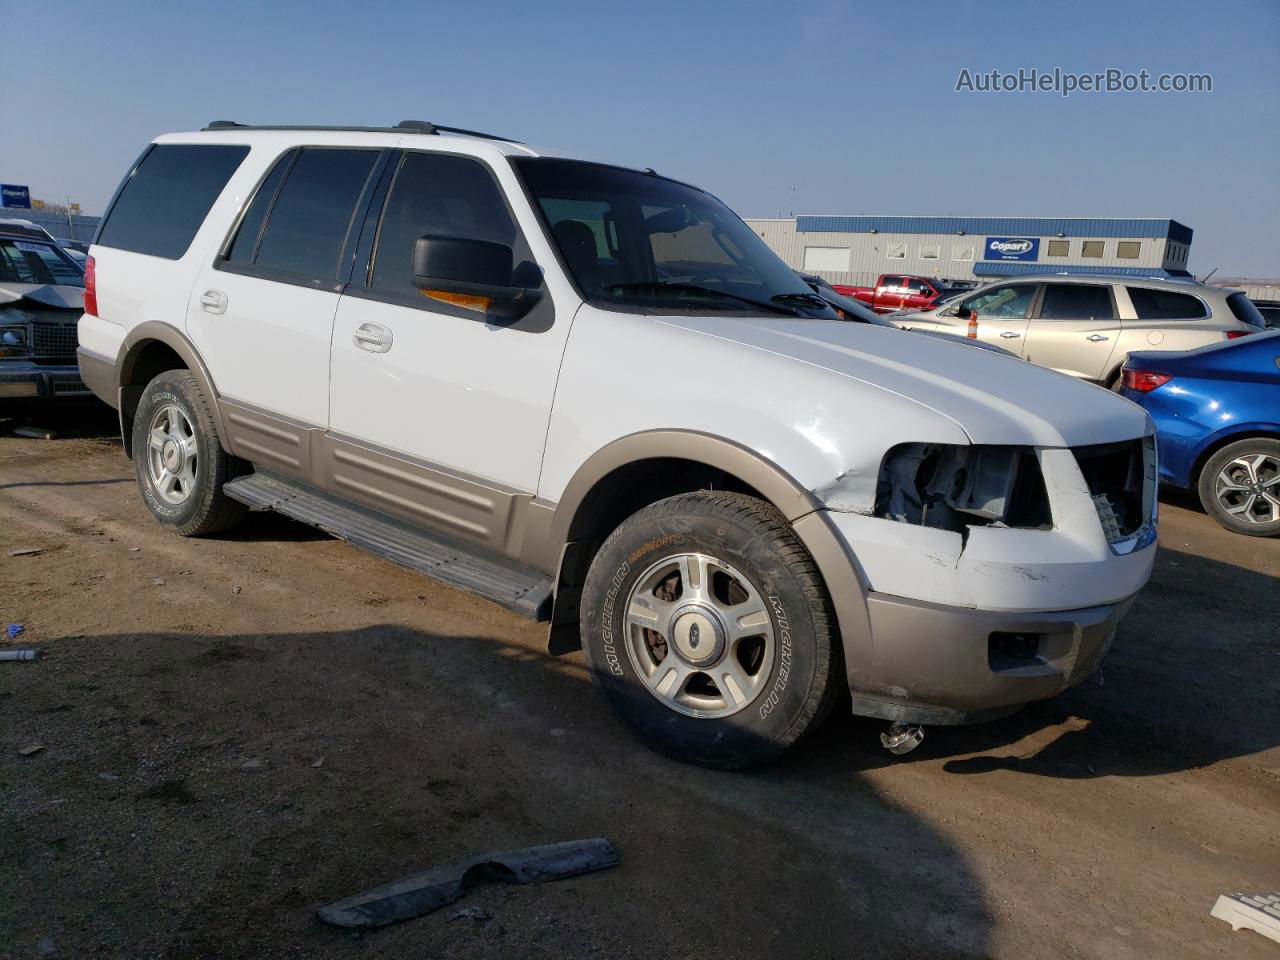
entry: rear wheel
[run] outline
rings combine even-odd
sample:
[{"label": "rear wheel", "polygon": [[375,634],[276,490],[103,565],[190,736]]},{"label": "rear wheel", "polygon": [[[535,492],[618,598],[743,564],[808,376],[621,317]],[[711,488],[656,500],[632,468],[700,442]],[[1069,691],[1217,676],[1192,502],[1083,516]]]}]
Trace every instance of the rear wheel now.
[{"label": "rear wheel", "polygon": [[1252,536],[1280,536],[1280,440],[1265,438],[1252,438],[1228,444],[1210,458],[1201,472],[1198,491],[1203,507],[1217,522],[1228,530]]},{"label": "rear wheel", "polygon": [[816,567],[783,516],[759,499],[735,494],[701,492],[675,496],[639,510],[611,535],[595,557],[583,591],[581,615],[584,648],[596,683],[618,712],[651,747],[678,759],[719,768],[741,768],[772,759],[821,722],[839,689],[839,658],[829,601]]},{"label": "rear wheel", "polygon": [[134,418],[133,445],[135,472],[144,502],[155,518],[184,536],[198,536],[229,528],[242,518],[247,508],[222,494],[222,485],[233,477],[233,459],[220,445],[209,402],[195,376],[183,369],[162,372],[146,386]]}]

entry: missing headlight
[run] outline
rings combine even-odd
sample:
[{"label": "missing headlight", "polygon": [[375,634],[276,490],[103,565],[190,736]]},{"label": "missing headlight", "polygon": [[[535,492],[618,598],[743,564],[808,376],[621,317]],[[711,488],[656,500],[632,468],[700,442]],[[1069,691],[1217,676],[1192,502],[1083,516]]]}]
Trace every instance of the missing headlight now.
[{"label": "missing headlight", "polygon": [[879,474],[875,513],[878,517],[963,533],[970,527],[994,525],[1028,528],[1047,528],[1052,519],[1042,474],[1034,450],[1026,447],[927,444],[914,443],[895,446],[886,455]]}]

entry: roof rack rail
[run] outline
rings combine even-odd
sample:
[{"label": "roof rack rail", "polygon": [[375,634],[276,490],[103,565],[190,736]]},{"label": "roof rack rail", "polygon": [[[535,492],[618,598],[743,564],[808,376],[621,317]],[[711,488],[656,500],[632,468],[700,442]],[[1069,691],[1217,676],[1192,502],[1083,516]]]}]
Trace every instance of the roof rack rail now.
[{"label": "roof rack rail", "polygon": [[521,143],[514,139],[467,129],[435,124],[427,121],[415,120],[404,120],[393,127],[365,126],[287,125],[266,124],[262,125],[244,124],[235,121],[215,120],[202,129],[206,131],[233,130],[281,130],[355,132],[408,133],[431,135],[444,133],[461,135],[509,143]]}]

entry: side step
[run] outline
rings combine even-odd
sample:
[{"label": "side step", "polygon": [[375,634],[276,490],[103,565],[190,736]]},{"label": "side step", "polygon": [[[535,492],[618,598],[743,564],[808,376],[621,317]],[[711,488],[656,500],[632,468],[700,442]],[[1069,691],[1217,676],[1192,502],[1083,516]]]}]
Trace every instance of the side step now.
[{"label": "side step", "polygon": [[546,575],[513,562],[487,555],[482,549],[443,536],[432,534],[345,502],[308,487],[265,474],[257,473],[230,481],[222,487],[226,495],[256,510],[272,510],[320,529],[337,538],[404,567],[481,596],[526,617],[537,620],[549,619],[552,579]]}]

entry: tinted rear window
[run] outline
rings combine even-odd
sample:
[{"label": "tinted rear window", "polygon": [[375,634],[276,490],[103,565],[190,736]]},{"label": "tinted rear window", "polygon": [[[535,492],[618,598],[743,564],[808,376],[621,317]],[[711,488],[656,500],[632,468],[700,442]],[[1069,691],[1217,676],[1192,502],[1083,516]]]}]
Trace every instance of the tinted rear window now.
[{"label": "tinted rear window", "polygon": [[1208,312],[1203,302],[1194,296],[1167,290],[1135,287],[1128,287],[1128,292],[1138,318],[1145,320],[1190,319],[1200,319],[1205,317]]},{"label": "tinted rear window", "polygon": [[257,246],[257,241],[271,205],[274,201],[283,177],[297,151],[289,151],[279,159],[259,187],[242,220],[227,258],[231,262],[246,263],[251,262]]},{"label": "tinted rear window", "polygon": [[247,146],[166,144],[153,146],[126,180],[107,215],[96,241],[100,245],[175,260],[183,256],[215,200],[250,150]]},{"label": "tinted rear window", "polygon": [[315,280],[335,280],[338,274],[338,260],[350,226],[355,207],[379,154],[379,150],[357,150],[322,148],[304,148],[290,170],[270,212],[252,265],[266,271],[279,271]]},{"label": "tinted rear window", "polygon": [[1109,288],[1101,285],[1071,284],[1046,284],[1043,301],[1039,315],[1042,320],[1083,320],[1113,318],[1113,313]]},{"label": "tinted rear window", "polygon": [[1235,317],[1242,322],[1248,325],[1264,329],[1267,325],[1267,321],[1246,294],[1239,292],[1230,295],[1227,299],[1227,303]]}]

